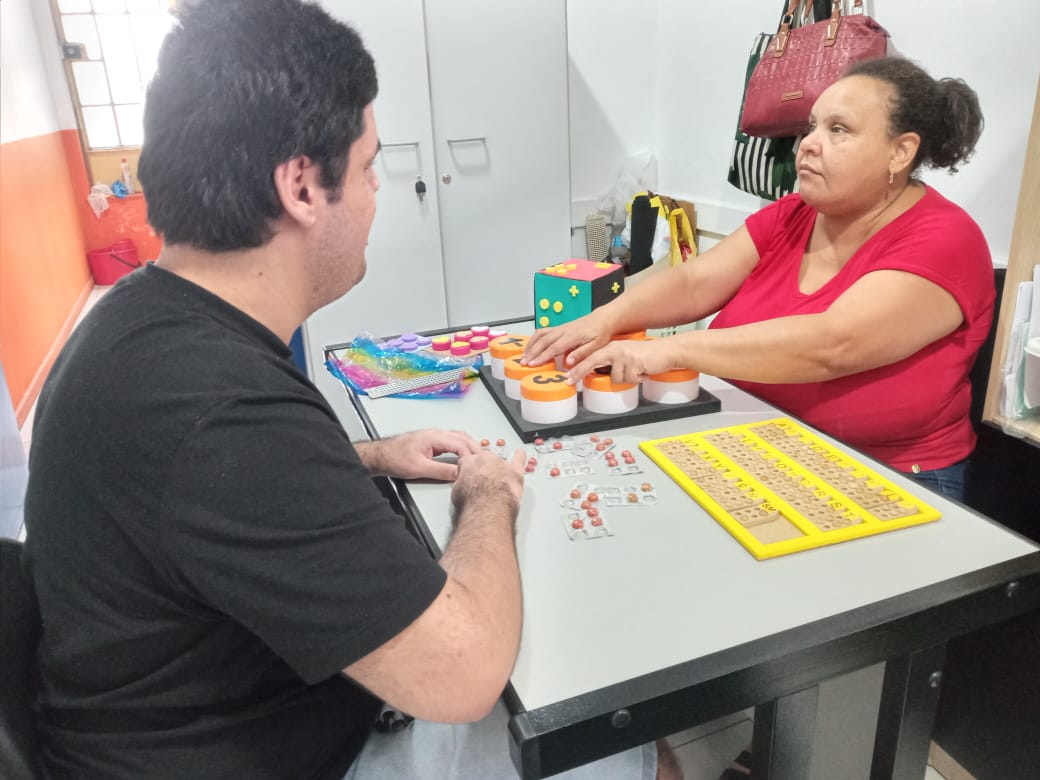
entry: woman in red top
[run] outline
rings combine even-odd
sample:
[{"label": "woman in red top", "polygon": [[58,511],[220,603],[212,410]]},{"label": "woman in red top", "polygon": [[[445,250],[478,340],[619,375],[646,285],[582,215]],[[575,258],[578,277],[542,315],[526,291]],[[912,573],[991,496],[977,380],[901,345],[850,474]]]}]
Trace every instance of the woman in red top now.
[{"label": "woman in red top", "polygon": [[[961,498],[965,465],[976,441],[968,414],[971,394],[968,374],[991,323],[994,296],[993,267],[985,239],[975,222],[961,209],[913,176],[922,166],[955,169],[972,155],[983,121],[976,94],[962,80],[935,80],[907,59],[888,58],[861,63],[822,94],[811,111],[811,130],[798,149],[799,191],[751,215],[743,227],[694,260],[654,276],[583,318],[558,327],[539,330],[528,342],[525,359],[535,363],[566,353],[570,380],[576,381],[595,368],[610,365],[613,380],[629,382],[677,367],[689,367],[724,378],[893,467],[916,476],[951,497]],[[697,320],[718,311],[709,329],[651,341],[608,341],[612,334]]]}]

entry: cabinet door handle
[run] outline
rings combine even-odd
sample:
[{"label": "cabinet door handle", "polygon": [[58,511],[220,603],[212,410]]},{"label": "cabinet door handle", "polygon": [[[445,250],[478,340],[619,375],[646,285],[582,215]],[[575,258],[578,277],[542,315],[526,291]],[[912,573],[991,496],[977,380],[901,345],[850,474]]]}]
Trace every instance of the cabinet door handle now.
[{"label": "cabinet door handle", "polygon": [[381,143],[380,146],[381,149],[397,148],[410,147],[419,147],[419,141],[411,141],[409,142],[387,143]]},{"label": "cabinet door handle", "polygon": [[480,137],[452,138],[446,139],[446,143],[450,145],[452,144],[471,143],[486,143],[486,136],[478,136]]}]

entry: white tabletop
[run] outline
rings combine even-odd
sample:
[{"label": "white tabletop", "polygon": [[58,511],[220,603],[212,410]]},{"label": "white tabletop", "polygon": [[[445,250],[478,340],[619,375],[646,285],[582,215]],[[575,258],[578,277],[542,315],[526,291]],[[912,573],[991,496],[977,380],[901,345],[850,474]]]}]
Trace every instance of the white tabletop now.
[{"label": "white tabletop", "polygon": [[[783,416],[779,411],[720,380],[702,376],[702,385],[722,400],[721,412],[611,431],[620,449],[630,449],[644,470],[637,481],[649,481],[658,489],[659,505],[612,511],[613,537],[579,542],[569,540],[562,526],[560,503],[572,480],[548,478],[544,465],[565,455],[539,456],[539,470],[527,476],[517,531],[518,555],[523,579],[524,627],[519,656],[510,682],[525,709],[529,711],[911,591],[1038,551],[1037,545],[857,453],[852,455],[943,513],[937,522],[762,561],[755,560],[736,540],[637,448],[640,441]],[[424,427],[462,428],[478,439],[505,439],[508,447],[523,447],[534,456],[533,446],[522,444],[482,384],[477,381],[461,400],[362,399],[362,406],[380,437]],[[434,539],[443,548],[450,534],[449,484],[410,483],[407,488]],[[627,481],[606,476],[603,468],[595,481],[610,484]]]}]

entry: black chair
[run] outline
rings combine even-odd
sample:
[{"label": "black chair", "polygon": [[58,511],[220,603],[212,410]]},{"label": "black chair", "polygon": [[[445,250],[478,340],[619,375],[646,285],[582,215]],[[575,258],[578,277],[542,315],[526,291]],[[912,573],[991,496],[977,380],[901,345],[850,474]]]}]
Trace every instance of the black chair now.
[{"label": "black chair", "polygon": [[34,700],[37,686],[36,651],[41,631],[41,620],[35,594],[21,569],[22,543],[3,537],[0,541],[0,777],[10,780],[33,780],[38,777],[38,739],[35,724]]},{"label": "black chair", "polygon": [[986,393],[988,386],[990,369],[994,354],[996,336],[999,314],[1003,297],[1006,274],[1006,268],[994,267],[995,299],[993,317],[989,333],[986,339],[981,346],[974,365],[969,375],[972,391],[971,407],[969,416],[976,428],[981,424]]}]

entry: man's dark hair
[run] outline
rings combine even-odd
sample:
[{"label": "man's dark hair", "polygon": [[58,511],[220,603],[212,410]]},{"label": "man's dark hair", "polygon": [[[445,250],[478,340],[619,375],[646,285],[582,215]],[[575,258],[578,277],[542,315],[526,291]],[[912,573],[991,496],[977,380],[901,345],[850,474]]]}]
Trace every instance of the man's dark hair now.
[{"label": "man's dark hair", "polygon": [[276,166],[297,156],[307,156],[320,169],[320,182],[334,202],[340,198],[350,145],[364,133],[364,109],[378,94],[374,63],[357,33],[312,3],[295,0],[200,0],[181,4],[177,22],[161,46],[156,73],[147,90],[144,115],[144,140],[138,174],[148,203],[148,220],[168,245],[185,244],[215,252],[263,246],[273,236],[273,222],[283,211],[272,179]]}]

